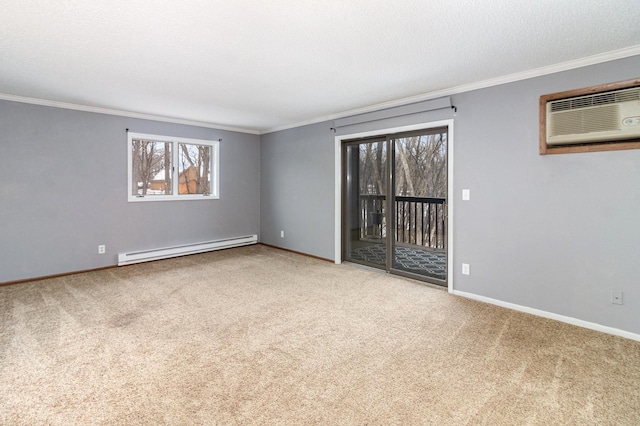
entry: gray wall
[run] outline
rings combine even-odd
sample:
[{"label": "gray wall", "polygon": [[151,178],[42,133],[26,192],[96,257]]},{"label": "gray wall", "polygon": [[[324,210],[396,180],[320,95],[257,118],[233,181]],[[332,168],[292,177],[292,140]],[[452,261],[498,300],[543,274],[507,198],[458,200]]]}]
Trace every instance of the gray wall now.
[{"label": "gray wall", "polygon": [[[462,94],[454,97],[459,109],[455,125],[455,193],[458,198],[463,187],[471,190],[471,201],[457,201],[455,213],[455,285],[456,289],[640,334],[640,223],[640,150],[618,151],[540,156],[538,152],[538,99],[543,94],[639,77],[640,56],[625,59]],[[612,289],[624,291],[624,304],[620,306],[609,303]],[[463,262],[471,264],[471,276],[462,276],[458,266]]]},{"label": "gray wall", "polygon": [[[637,259],[640,247],[640,150],[542,156],[538,154],[538,103],[539,95],[639,77],[640,56],[455,95],[452,99],[458,110],[454,124],[454,275],[454,288],[458,290],[640,334],[640,263]],[[263,242],[333,259],[334,192],[334,133],[327,130],[333,124],[329,122],[263,135],[261,139],[261,234]],[[451,118],[450,110],[427,114],[406,116],[340,130],[347,134]],[[624,304],[620,306],[609,303],[612,288],[624,292]],[[463,276],[460,272],[461,262],[470,263],[471,275]],[[462,188],[471,189],[471,201],[461,201]],[[285,239],[278,238],[280,229],[285,229]]]},{"label": "gray wall", "polygon": [[[219,130],[10,102],[0,101],[0,260],[0,282],[18,280],[114,265],[119,252],[170,246],[177,244],[206,241],[219,238],[259,233],[259,183],[260,151],[259,136]],[[215,140],[222,138],[220,146],[220,200],[127,203],[127,128],[135,132]],[[106,244],[107,254],[99,255],[97,250],[98,244]]]},{"label": "gray wall", "polygon": [[[321,123],[264,135],[261,138],[261,242],[330,259],[334,258],[334,133],[330,130],[331,124]],[[285,238],[279,237],[284,230]]]}]

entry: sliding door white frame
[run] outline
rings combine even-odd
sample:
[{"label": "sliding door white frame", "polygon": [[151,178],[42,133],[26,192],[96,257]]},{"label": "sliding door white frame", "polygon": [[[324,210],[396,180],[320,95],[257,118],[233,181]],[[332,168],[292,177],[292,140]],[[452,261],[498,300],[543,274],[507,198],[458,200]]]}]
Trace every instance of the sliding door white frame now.
[{"label": "sliding door white frame", "polygon": [[336,264],[340,264],[342,260],[342,148],[343,140],[362,138],[366,137],[439,127],[448,126],[448,144],[447,148],[448,162],[447,217],[448,247],[447,260],[448,264],[447,273],[448,292],[452,293],[454,288],[453,285],[453,241],[454,229],[453,210],[454,198],[453,190],[454,138],[453,119],[429,122],[412,125],[351,134],[336,136],[335,141],[335,247],[334,259]]}]

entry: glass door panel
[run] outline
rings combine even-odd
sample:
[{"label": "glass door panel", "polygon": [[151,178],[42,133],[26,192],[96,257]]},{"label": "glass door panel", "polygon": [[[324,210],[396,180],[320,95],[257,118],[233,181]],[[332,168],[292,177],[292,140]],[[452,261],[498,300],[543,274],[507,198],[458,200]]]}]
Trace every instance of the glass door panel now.
[{"label": "glass door panel", "polygon": [[386,138],[350,143],[346,145],[345,160],[346,180],[345,184],[346,204],[344,221],[346,231],[345,235],[346,259],[386,269],[387,261],[386,257],[387,243],[386,201],[388,188],[387,181],[387,147]]},{"label": "glass door panel", "polygon": [[392,139],[392,167],[391,174],[393,191],[389,208],[393,213],[393,226],[394,234],[390,242],[391,261],[390,269],[404,273],[419,275],[439,284],[447,283],[447,232],[446,228],[447,194],[447,128],[439,128]]},{"label": "glass door panel", "polygon": [[383,269],[396,274],[403,275],[441,285],[447,285],[447,175],[448,169],[447,146],[448,127],[442,127],[395,135],[385,135],[373,138],[345,142],[343,149],[344,184],[343,215],[343,259]]}]

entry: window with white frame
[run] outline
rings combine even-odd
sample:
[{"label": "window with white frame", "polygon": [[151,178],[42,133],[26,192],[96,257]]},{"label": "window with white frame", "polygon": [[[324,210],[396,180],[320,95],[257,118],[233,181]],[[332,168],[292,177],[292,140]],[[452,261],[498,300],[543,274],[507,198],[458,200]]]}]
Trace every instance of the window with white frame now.
[{"label": "window with white frame", "polygon": [[195,199],[214,199],[219,198],[219,141],[213,141],[143,134],[128,132],[128,201],[190,200]]}]

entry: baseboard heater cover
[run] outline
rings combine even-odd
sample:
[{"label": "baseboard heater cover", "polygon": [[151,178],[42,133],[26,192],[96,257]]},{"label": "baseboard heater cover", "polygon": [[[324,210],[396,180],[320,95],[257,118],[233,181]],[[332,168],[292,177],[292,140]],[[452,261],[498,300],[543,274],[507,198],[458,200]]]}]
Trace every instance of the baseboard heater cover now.
[{"label": "baseboard heater cover", "polygon": [[118,254],[118,266],[120,266],[175,257],[206,252],[228,248],[238,247],[257,243],[257,234],[247,236],[231,238],[199,243],[157,249]]}]

